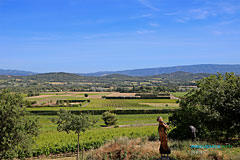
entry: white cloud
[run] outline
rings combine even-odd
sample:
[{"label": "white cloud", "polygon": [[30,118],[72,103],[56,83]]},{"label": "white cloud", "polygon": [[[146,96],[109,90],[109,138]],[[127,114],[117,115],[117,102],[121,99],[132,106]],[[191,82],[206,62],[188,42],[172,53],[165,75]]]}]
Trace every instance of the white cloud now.
[{"label": "white cloud", "polygon": [[227,25],[235,23],[240,21],[240,19],[233,19],[231,20],[226,20],[219,23],[217,24],[220,25]]},{"label": "white cloud", "polygon": [[219,35],[218,36],[223,34],[223,32],[219,31],[213,31],[214,36],[215,35]]},{"label": "white cloud", "polygon": [[[232,3],[229,1],[222,2],[216,1],[203,1],[201,7],[195,8],[187,8],[183,10],[179,10],[175,12],[174,11],[167,13],[163,14],[167,16],[171,16],[175,17],[176,21],[182,23],[193,20],[203,20],[215,17],[223,17],[224,15],[225,19],[227,16],[239,13],[240,9],[240,4],[236,4]],[[227,21],[222,23],[224,26],[225,22],[227,24],[233,23]]]},{"label": "white cloud", "polygon": [[45,37],[39,36],[34,36],[36,37],[32,37],[31,40],[36,41],[46,41],[57,40],[58,38],[59,37],[49,36],[43,36]]},{"label": "white cloud", "polygon": [[184,18],[180,18],[176,19],[176,22],[183,23],[184,23],[190,20],[190,18],[188,17],[182,17]]},{"label": "white cloud", "polygon": [[135,32],[138,34],[143,34],[154,33],[156,31],[152,30],[139,30]]},{"label": "white cloud", "polygon": [[159,11],[159,9],[153,6],[149,1],[150,0],[138,0],[141,4],[150,9],[155,11]]},{"label": "white cloud", "polygon": [[240,31],[232,30],[224,30],[222,31],[216,30],[212,32],[214,35],[220,36],[227,35],[225,36],[230,35],[239,35],[240,33]]},{"label": "white cloud", "polygon": [[154,27],[158,27],[160,25],[156,23],[149,23],[150,26]]},{"label": "white cloud", "polygon": [[206,19],[209,15],[210,14],[208,10],[206,9],[194,9],[189,11],[190,15],[193,19]]},{"label": "white cloud", "polygon": [[171,12],[165,13],[162,15],[168,16],[172,16],[179,15],[181,13],[178,11],[176,12]]},{"label": "white cloud", "polygon": [[134,19],[145,18],[149,18],[153,16],[151,13],[147,13],[149,14],[143,14],[139,16],[134,16],[130,17],[130,19]]}]

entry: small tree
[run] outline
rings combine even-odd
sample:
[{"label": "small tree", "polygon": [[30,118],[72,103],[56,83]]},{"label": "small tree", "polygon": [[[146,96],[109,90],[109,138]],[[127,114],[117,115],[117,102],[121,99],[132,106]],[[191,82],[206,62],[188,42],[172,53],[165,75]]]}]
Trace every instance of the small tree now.
[{"label": "small tree", "polygon": [[[51,120],[54,122],[58,125],[57,129],[59,132],[64,131],[67,133],[71,132],[69,131],[74,131],[77,135],[77,160],[79,160],[79,141],[80,133],[83,132],[84,132],[96,123],[97,121],[94,119],[91,120],[89,116],[85,114],[75,115],[70,112],[71,111],[66,111],[62,109],[58,112],[58,117],[59,118]],[[83,158],[83,148],[82,150],[82,160]]]},{"label": "small tree", "polygon": [[88,94],[84,94],[85,98],[86,97],[90,96]]},{"label": "small tree", "polygon": [[13,94],[6,90],[5,90],[0,93],[0,150],[0,159],[12,159],[15,157],[21,158],[29,156],[31,156],[31,147],[34,141],[33,142],[33,137],[38,135],[38,120],[34,118],[30,118],[30,117],[25,110],[26,101],[24,101],[22,96],[19,94]]},{"label": "small tree", "polygon": [[108,112],[104,112],[102,115],[102,120],[103,118],[104,122],[106,125],[107,126],[115,125],[117,121],[116,114]]}]

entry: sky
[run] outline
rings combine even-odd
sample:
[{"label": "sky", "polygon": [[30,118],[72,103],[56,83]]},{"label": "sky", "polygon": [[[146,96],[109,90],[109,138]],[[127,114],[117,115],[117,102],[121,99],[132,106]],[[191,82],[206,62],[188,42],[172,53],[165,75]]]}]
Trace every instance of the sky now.
[{"label": "sky", "polygon": [[45,72],[58,72],[85,73],[101,71],[112,71],[132,69],[160,67],[184,65],[201,64],[239,64],[240,60],[240,0],[0,0],[0,69],[11,69],[24,70],[42,73]]}]

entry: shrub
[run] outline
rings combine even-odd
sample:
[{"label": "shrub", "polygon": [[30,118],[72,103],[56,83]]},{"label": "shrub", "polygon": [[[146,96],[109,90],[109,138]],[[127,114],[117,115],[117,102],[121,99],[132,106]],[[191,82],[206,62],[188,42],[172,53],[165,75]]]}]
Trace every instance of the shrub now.
[{"label": "shrub", "polygon": [[0,150],[0,159],[12,159],[16,157],[21,158],[31,156],[31,148],[34,143],[34,137],[38,135],[38,120],[34,118],[30,118],[26,111],[25,110],[26,103],[23,98],[20,94],[13,94],[6,90],[5,90],[0,93]]},{"label": "shrub", "polygon": [[224,139],[226,140],[231,137],[239,136],[240,124],[240,118],[239,120],[240,112],[240,106],[239,108],[240,100],[240,77],[235,76],[233,73],[226,73],[224,76],[220,74],[211,76],[203,79],[198,82],[198,88],[189,92],[180,102],[181,109],[173,114],[172,117],[168,117],[170,122],[177,127],[171,132],[171,136],[181,139],[186,139],[190,137],[188,126],[192,125],[197,128],[198,132],[197,136],[200,138],[215,140],[220,140]]},{"label": "shrub", "polygon": [[111,113],[107,111],[108,112],[104,112],[102,115],[102,118],[106,126],[108,126],[115,125],[117,121],[116,114],[112,113]]}]

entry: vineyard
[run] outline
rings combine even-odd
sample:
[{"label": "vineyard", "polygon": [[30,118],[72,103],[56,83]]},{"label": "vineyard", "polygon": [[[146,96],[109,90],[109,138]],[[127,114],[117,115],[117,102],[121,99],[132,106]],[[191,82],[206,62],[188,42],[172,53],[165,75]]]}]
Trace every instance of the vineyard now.
[{"label": "vineyard", "polygon": [[[36,101],[37,106],[27,108],[27,111],[45,111],[57,111],[61,109],[76,111],[106,110],[121,110],[132,111],[122,115],[117,115],[117,125],[110,127],[105,127],[100,114],[90,116],[98,119],[98,121],[92,129],[80,135],[80,148],[86,150],[98,148],[107,142],[119,137],[123,137],[125,136],[129,138],[148,137],[152,136],[157,137],[157,127],[156,118],[161,115],[167,122],[170,113],[162,114],[154,114],[155,110],[170,109],[178,109],[179,107],[175,99],[103,99],[102,96],[111,95],[120,95],[120,93],[115,92],[85,92],[52,92],[48,93],[42,93],[38,96],[24,98],[31,101]],[[33,117],[38,116],[41,125],[40,134],[35,140],[36,144],[33,148],[33,156],[47,155],[71,152],[75,152],[77,148],[77,135],[74,133],[57,132],[57,125],[50,121],[57,116],[49,114],[51,115],[42,116],[44,115],[32,115]],[[152,110],[152,114],[134,114],[130,114],[135,110],[137,113],[141,110]],[[78,102],[83,103],[79,106],[65,106],[60,104],[67,103],[70,104],[70,103]],[[121,96],[129,95],[131,93],[121,93]],[[52,105],[54,103],[60,106]],[[85,94],[89,95],[86,98]]]},{"label": "vineyard", "polygon": [[[87,150],[99,147],[108,141],[112,140],[114,138],[125,136],[131,138],[144,137],[148,137],[152,135],[157,135],[157,126],[143,126],[133,127],[135,126],[129,127],[120,127],[120,125],[133,124],[149,124],[156,123],[156,117],[160,115],[156,114],[147,114],[145,115],[142,114],[138,115],[118,115],[117,117],[118,121],[117,126],[118,127],[112,128],[101,127],[105,125],[99,116],[93,116],[99,120],[95,127],[85,133],[81,134],[80,139],[80,146]],[[75,152],[76,150],[77,140],[76,142],[77,136],[73,133],[58,132],[56,124],[52,123],[50,119],[55,116],[39,116],[40,124],[42,126],[40,136],[36,138],[36,144],[33,149],[33,156],[45,155],[62,153],[71,152]],[[167,122],[169,114],[163,114],[162,116]]]}]

